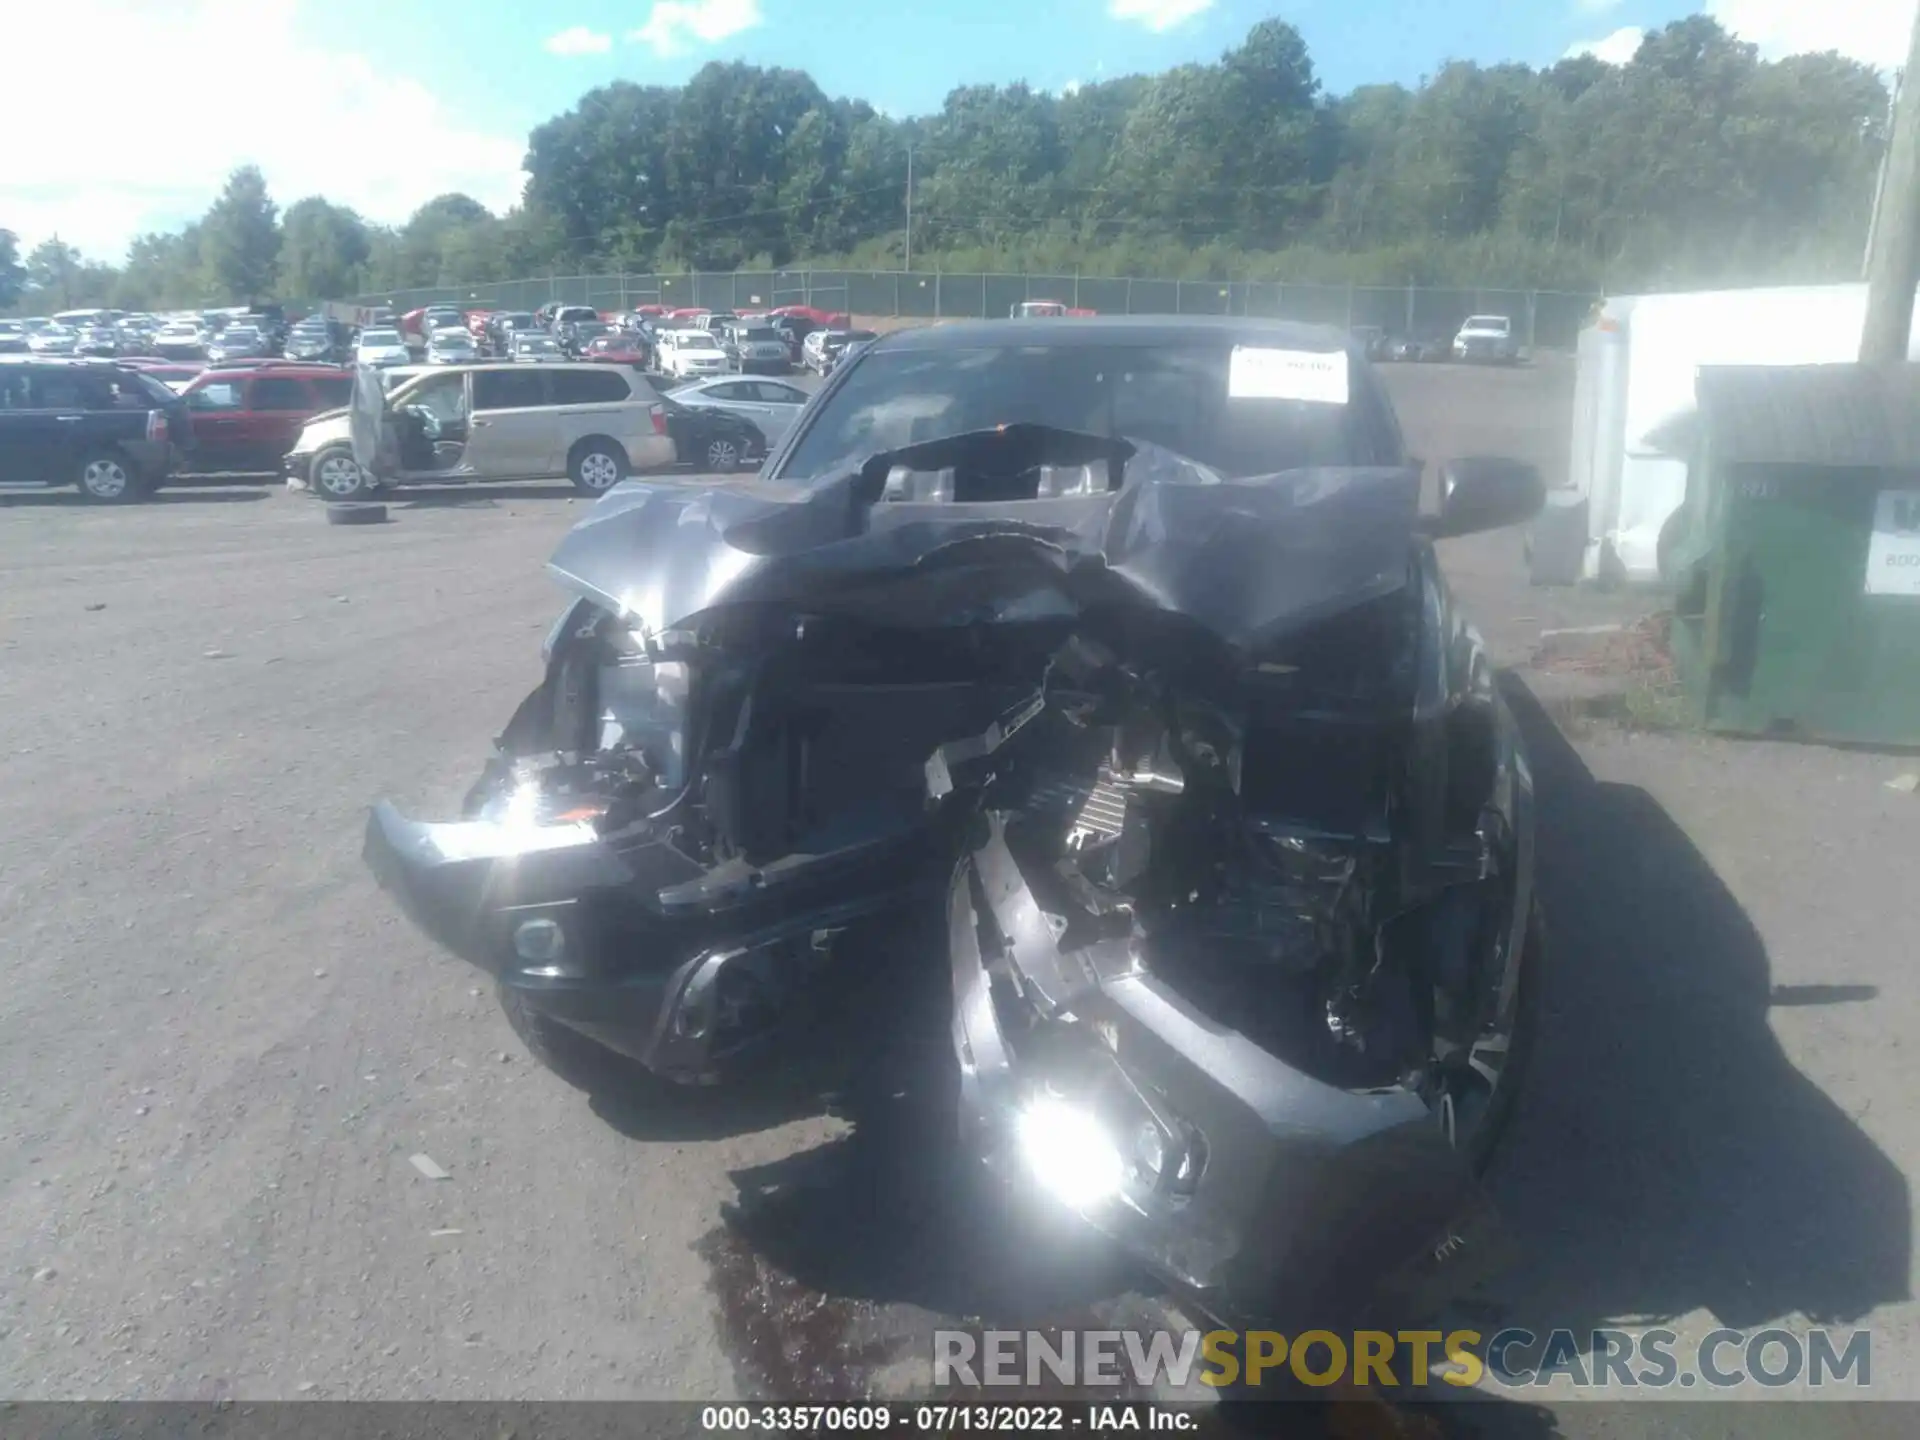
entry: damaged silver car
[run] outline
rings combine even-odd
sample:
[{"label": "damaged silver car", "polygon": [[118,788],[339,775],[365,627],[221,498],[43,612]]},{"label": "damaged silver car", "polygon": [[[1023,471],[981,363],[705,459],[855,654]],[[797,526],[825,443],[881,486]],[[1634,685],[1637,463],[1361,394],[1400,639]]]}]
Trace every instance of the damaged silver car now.
[{"label": "damaged silver car", "polygon": [[1537,963],[1530,771],[1480,640],[1454,607],[1431,541],[1526,520],[1543,500],[1539,475],[1511,460],[1446,463],[1429,506],[1377,376],[1337,332],[1257,321],[1117,318],[968,323],[886,335],[841,368],[756,481],[622,484],[563,540],[549,568],[574,599],[548,639],[545,680],[518,709],[458,821],[428,824],[377,805],[365,843],[371,867],[431,935],[497,978],[509,1017],[539,1055],[606,1045],[673,1081],[718,1084],[769,1057],[837,1001],[847,935],[931,908],[946,946],[890,954],[892,967],[950,971],[961,1141],[999,1172],[1070,1209],[1221,1312],[1257,1310],[1278,1286],[1337,1287],[1354,1267],[1428,1246],[1490,1150],[1518,1078]]}]

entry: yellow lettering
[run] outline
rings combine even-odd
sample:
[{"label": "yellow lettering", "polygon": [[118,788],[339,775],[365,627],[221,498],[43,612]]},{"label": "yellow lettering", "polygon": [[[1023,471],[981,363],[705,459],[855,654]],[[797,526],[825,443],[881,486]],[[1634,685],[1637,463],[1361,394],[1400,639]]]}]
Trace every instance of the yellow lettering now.
[{"label": "yellow lettering", "polygon": [[1480,1332],[1463,1330],[1452,1332],[1446,1337],[1445,1352],[1448,1359],[1456,1368],[1443,1377],[1447,1383],[1457,1386],[1470,1387],[1478,1384],[1485,1374],[1485,1363],[1470,1347],[1479,1345],[1483,1337]]},{"label": "yellow lettering", "polygon": [[1286,1337],[1278,1332],[1250,1331],[1245,1338],[1246,1346],[1245,1378],[1249,1386],[1260,1385],[1262,1370],[1269,1368],[1277,1368],[1284,1365],[1288,1350]]},{"label": "yellow lettering", "polygon": [[1218,1388],[1233,1386],[1238,1379],[1240,1371],[1239,1363],[1231,1348],[1236,1338],[1233,1332],[1221,1330],[1207,1333],[1203,1339],[1202,1352],[1207,1368],[1201,1376],[1201,1383]]},{"label": "yellow lettering", "polygon": [[[1304,1384],[1319,1387],[1335,1383],[1345,1371],[1347,1362],[1347,1350],[1343,1341],[1329,1330],[1311,1330],[1298,1336],[1291,1347],[1291,1368],[1296,1378]],[[1310,1346],[1324,1344],[1330,1352],[1330,1365],[1324,1372],[1313,1372],[1307,1360],[1307,1352]]]},{"label": "yellow lettering", "polygon": [[1354,1352],[1354,1384],[1363,1387],[1376,1384],[1391,1388],[1398,1384],[1389,1366],[1394,1347],[1393,1337],[1385,1332],[1373,1331],[1356,1332]]},{"label": "yellow lettering", "polygon": [[1401,1344],[1408,1346],[1412,1352],[1413,1363],[1410,1383],[1417,1388],[1429,1384],[1429,1365],[1428,1350],[1430,1345],[1442,1343],[1443,1337],[1440,1331],[1401,1331],[1397,1337]]}]

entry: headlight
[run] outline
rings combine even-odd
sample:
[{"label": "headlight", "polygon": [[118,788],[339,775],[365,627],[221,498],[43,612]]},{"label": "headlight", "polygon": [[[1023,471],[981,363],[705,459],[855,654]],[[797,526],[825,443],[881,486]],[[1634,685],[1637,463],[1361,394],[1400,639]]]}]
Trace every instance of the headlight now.
[{"label": "headlight", "polygon": [[1055,1095],[1044,1094],[1034,1097],[1015,1115],[1014,1132],[1017,1152],[1035,1182],[1056,1200],[1076,1209],[1097,1204],[1118,1195],[1126,1172],[1121,1154],[1104,1127],[1092,1114]]}]

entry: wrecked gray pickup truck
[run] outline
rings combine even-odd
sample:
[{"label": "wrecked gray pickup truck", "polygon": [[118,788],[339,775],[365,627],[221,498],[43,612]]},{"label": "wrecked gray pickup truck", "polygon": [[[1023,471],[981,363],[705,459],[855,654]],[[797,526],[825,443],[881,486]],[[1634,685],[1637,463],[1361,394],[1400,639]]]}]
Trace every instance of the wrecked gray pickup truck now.
[{"label": "wrecked gray pickup truck", "polygon": [[1430,508],[1373,372],[1331,332],[1256,322],[1051,320],[950,326],[883,337],[837,374],[755,481],[623,484],[564,539],[549,568],[575,599],[549,636],[546,678],[514,715],[459,821],[426,824],[377,805],[365,849],[379,879],[436,939],[496,977],[510,1018],[538,1055],[606,1045],[673,1081],[722,1084],[835,1003],[845,935],[930,906],[947,946],[891,953],[893,967],[950,971],[962,1139],[993,1167],[1056,1198],[1179,1284],[1223,1301],[1309,1272],[1333,1284],[1355,1248],[1328,1240],[1373,1215],[1417,1250],[1489,1150],[1517,1081],[1535,937],[1530,772],[1479,640],[1455,610],[1430,540],[1523,521],[1542,503],[1538,474],[1508,460],[1453,461]]}]

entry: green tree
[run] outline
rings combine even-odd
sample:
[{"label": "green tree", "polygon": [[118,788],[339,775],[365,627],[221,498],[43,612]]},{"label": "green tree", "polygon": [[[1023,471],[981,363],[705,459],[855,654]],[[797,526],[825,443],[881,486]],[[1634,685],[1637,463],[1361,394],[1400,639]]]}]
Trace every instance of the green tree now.
[{"label": "green tree", "polygon": [[286,210],[282,221],[278,268],[278,293],[284,297],[311,300],[345,299],[364,286],[372,246],[367,225],[356,212],[315,195],[297,201]]},{"label": "green tree", "polygon": [[264,301],[272,296],[280,244],[277,210],[270,197],[261,170],[249,164],[232,172],[221,194],[200,223],[200,254],[208,278],[223,295],[235,303]]},{"label": "green tree", "polygon": [[12,230],[0,229],[0,308],[12,307],[17,303],[27,284],[27,273],[19,258],[18,238]]},{"label": "green tree", "polygon": [[77,249],[54,236],[36,246],[26,259],[27,284],[37,302],[55,310],[78,308],[85,297],[85,262]]}]

